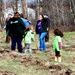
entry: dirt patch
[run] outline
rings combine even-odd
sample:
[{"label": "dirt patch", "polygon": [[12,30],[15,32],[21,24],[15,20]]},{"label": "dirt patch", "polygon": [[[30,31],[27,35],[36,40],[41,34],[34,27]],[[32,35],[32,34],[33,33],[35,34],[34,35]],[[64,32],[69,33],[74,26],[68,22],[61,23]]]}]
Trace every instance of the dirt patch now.
[{"label": "dirt patch", "polygon": [[9,71],[1,70],[0,71],[0,75],[18,75],[16,74],[15,74]]},{"label": "dirt patch", "polygon": [[[28,54],[24,55],[26,54],[22,54],[15,51],[7,50],[0,50],[0,56],[1,58],[10,59],[8,60],[12,59],[13,61],[13,62],[17,60],[18,61],[22,64],[20,65],[29,66],[35,66],[36,64],[37,68],[36,69],[46,70],[50,70],[49,71],[48,75],[68,75],[68,72],[72,70],[68,70],[64,71],[64,68],[68,67],[67,66],[59,63],[57,64],[52,64],[50,63],[55,60],[51,60],[54,59],[52,50],[49,50],[45,51],[46,55],[51,56],[52,56],[50,60],[44,60],[37,57],[33,54],[32,55]],[[12,72],[6,71],[0,71],[0,74],[3,75],[18,75],[13,73]],[[41,53],[41,51],[35,50],[33,51],[36,53]],[[74,75],[74,72],[71,72],[71,75],[73,73]],[[71,63],[75,63],[75,62],[73,62]],[[73,59],[75,59],[74,57]]]},{"label": "dirt patch", "polygon": [[75,45],[70,45],[72,46],[68,45],[64,45],[66,46],[63,46],[63,50],[66,51],[71,51],[71,52],[75,51]]}]

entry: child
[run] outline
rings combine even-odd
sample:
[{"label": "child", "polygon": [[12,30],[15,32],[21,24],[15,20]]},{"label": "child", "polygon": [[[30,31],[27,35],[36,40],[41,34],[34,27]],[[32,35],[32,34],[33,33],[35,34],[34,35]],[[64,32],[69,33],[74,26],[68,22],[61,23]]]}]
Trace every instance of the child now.
[{"label": "child", "polygon": [[60,51],[62,48],[62,41],[61,37],[63,37],[63,33],[58,29],[55,29],[54,32],[55,36],[56,36],[54,41],[53,44],[53,49],[55,52],[55,61],[61,62],[61,58]]},{"label": "child", "polygon": [[32,41],[33,40],[34,42],[33,38],[34,40],[34,34],[32,30],[28,29],[27,30],[25,33],[24,42],[25,43],[25,47],[24,54],[26,54],[27,50],[31,53],[29,54],[32,54],[31,46],[30,45]]}]

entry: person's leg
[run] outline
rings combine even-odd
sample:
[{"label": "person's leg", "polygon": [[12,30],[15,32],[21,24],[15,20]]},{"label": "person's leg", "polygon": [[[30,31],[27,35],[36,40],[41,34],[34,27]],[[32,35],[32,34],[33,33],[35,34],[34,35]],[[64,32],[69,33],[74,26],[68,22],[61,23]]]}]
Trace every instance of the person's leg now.
[{"label": "person's leg", "polygon": [[55,61],[61,62],[61,58],[60,51],[57,51],[56,49],[55,54]]},{"label": "person's leg", "polygon": [[55,54],[55,62],[59,61],[58,60],[58,53],[56,49]]},{"label": "person's leg", "polygon": [[61,62],[61,58],[60,51],[58,51],[58,62]]},{"label": "person's leg", "polygon": [[26,53],[28,49],[27,48],[27,44],[25,44],[24,54],[26,54]]},{"label": "person's leg", "polygon": [[15,50],[16,46],[16,38],[11,38],[11,50]]},{"label": "person's leg", "polygon": [[40,37],[40,41],[41,45],[40,45],[42,49],[43,47],[43,50],[46,50],[46,46],[45,41],[44,39],[47,34],[47,32],[43,32]]},{"label": "person's leg", "polygon": [[45,42],[49,42],[49,31],[48,29],[47,34],[45,37]]},{"label": "person's leg", "polygon": [[17,42],[18,48],[18,52],[22,53],[22,37],[18,37],[20,38],[17,38]]},{"label": "person's leg", "polygon": [[42,50],[43,48],[41,46],[41,38],[40,40],[41,34],[39,34],[39,49]]},{"label": "person's leg", "polygon": [[28,49],[30,54],[32,54],[32,52],[30,44],[28,44]]}]

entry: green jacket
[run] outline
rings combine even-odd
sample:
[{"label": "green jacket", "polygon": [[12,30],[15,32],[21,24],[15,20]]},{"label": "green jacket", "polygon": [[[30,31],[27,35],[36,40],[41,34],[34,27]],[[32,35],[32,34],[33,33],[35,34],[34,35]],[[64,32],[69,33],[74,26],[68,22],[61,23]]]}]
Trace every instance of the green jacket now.
[{"label": "green jacket", "polygon": [[63,42],[62,41],[60,36],[56,36],[53,43],[53,50],[55,50],[60,51],[59,42]]},{"label": "green jacket", "polygon": [[31,39],[34,39],[34,35],[31,29],[30,31],[28,31],[24,38],[24,43],[26,44],[30,44],[32,42]]}]

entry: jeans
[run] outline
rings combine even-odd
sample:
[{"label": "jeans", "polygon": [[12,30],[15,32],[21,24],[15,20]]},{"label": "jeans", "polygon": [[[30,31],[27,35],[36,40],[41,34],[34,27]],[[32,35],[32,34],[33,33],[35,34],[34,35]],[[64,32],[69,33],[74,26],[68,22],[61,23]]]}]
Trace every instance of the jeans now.
[{"label": "jeans", "polygon": [[15,50],[16,46],[16,42],[18,47],[18,52],[22,53],[22,37],[17,38],[13,37],[12,39],[11,37],[11,42],[12,40],[11,45],[11,50]]},{"label": "jeans", "polygon": [[40,50],[46,50],[45,38],[45,37],[47,34],[47,32],[44,32],[40,34],[39,35],[40,47],[39,45]]}]

